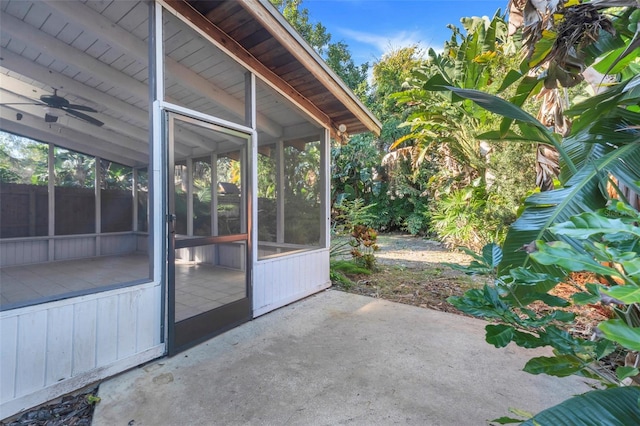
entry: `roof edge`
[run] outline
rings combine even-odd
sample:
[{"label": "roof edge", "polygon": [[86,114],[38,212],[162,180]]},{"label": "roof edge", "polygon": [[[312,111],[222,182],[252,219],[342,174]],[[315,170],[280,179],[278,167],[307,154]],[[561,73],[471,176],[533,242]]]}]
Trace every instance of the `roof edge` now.
[{"label": "roof edge", "polygon": [[[267,0],[241,0],[239,1],[252,16],[263,24],[264,28],[268,31],[280,42],[289,49],[290,53],[303,63],[308,65],[311,61],[313,66],[310,71],[317,78],[342,102],[368,130],[379,136],[382,127],[381,123],[342,80],[326,63],[320,56],[300,35],[273,5]],[[344,95],[341,97],[337,90]]]}]

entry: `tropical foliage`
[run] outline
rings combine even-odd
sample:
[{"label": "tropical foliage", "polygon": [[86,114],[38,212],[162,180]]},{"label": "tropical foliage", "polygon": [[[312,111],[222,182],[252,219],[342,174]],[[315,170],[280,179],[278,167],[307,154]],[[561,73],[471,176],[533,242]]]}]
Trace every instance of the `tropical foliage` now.
[{"label": "tropical foliage", "polygon": [[[594,21],[586,24],[596,42],[587,49],[585,43],[562,41],[563,32],[547,30],[533,42],[535,46],[525,65],[532,66],[546,62],[547,72],[531,78],[514,70],[505,80],[522,78],[511,102],[483,92],[448,86],[452,93],[504,117],[500,130],[479,134],[482,139],[516,141],[529,144],[540,144],[557,153],[558,187],[526,198],[520,217],[510,228],[503,248],[487,262],[481,262],[486,256],[479,256],[471,269],[495,270],[494,282],[480,290],[473,290],[450,301],[467,313],[498,320],[486,328],[488,342],[500,347],[512,341],[523,347],[552,346],[555,356],[533,358],[524,369],[535,374],[544,373],[560,376],[575,374],[596,378],[592,364],[616,350],[627,351],[631,354],[640,349],[640,319],[637,300],[639,262],[638,195],[640,191],[640,135],[638,131],[640,82],[637,71],[638,5],[617,11],[611,20],[597,13],[596,8],[611,2],[594,2],[591,9],[570,1],[560,4],[564,8],[564,24],[577,21],[578,10],[591,10]],[[536,86],[552,88],[579,80],[584,68],[568,69],[566,61],[578,48],[583,65],[599,60],[602,72],[618,72],[605,88],[599,86],[597,95],[573,105],[565,114],[575,118],[570,130],[563,136],[518,107]],[[581,396],[534,418],[527,423],[564,421],[569,424],[584,424],[585,414],[566,410],[590,403],[589,419],[609,425],[612,418],[627,420],[638,417],[638,397],[636,388],[625,388],[611,393]],[[568,332],[574,316],[563,310],[571,303],[593,303],[612,304],[616,318],[601,323],[595,331],[595,340],[577,338]],[[552,291],[571,272],[588,272],[600,277],[607,285],[594,281],[569,301],[554,295]],[[616,372],[619,380],[639,375],[637,359]],[[557,44],[568,43],[569,53],[561,54]],[[533,310],[533,303],[547,305],[547,310]],[[619,29],[615,34],[601,35],[614,28]],[[512,422],[503,418],[500,423]]]}]

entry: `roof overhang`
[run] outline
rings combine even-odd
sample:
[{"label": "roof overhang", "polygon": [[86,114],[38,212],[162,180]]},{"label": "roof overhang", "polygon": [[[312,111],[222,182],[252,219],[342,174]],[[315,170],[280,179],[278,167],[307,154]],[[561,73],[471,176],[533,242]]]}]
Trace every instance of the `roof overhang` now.
[{"label": "roof overhang", "polygon": [[379,136],[382,124],[363,104],[337,75],[294,29],[268,0],[167,0],[168,4],[185,17],[190,20],[231,53],[242,63],[330,129],[334,137],[371,131]]}]

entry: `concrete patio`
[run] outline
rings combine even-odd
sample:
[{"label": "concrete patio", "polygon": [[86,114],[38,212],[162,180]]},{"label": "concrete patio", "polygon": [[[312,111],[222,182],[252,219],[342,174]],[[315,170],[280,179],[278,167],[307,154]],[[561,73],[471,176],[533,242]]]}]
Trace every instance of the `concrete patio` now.
[{"label": "concrete patio", "polygon": [[524,373],[520,370],[528,359],[549,352],[512,347],[497,349],[484,342],[485,321],[329,290],[250,322],[174,357],[161,359],[103,382],[98,393],[102,400],[97,406],[93,426],[222,425],[330,425],[343,424],[366,425],[406,424],[423,425],[484,425],[489,420],[509,414],[510,407],[537,412],[573,395],[591,390],[584,380],[576,377],[561,379]]}]

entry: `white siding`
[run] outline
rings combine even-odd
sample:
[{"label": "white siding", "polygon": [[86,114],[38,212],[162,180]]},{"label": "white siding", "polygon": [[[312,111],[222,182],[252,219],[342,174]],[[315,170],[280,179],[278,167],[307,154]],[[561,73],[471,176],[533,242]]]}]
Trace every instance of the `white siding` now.
[{"label": "white siding", "polygon": [[95,237],[91,236],[86,237],[79,237],[64,239],[55,239],[55,250],[54,254],[55,260],[63,260],[79,258],[92,257],[96,255]]},{"label": "white siding", "polygon": [[28,240],[6,240],[0,242],[0,267],[11,266],[25,264],[45,262],[48,260],[48,241],[44,240],[38,240],[30,239]]},{"label": "white siding", "polygon": [[256,317],[325,289],[331,285],[329,275],[329,252],[327,249],[307,252],[254,262],[253,281],[253,315]]},{"label": "white siding", "polygon": [[160,342],[161,322],[161,285],[147,284],[7,311],[0,313],[0,419],[15,413],[157,357],[164,353],[164,345]]},{"label": "white siding", "polygon": [[[0,241],[0,267],[14,266],[41,263],[49,261],[48,256],[49,237],[36,237],[36,238],[14,239]],[[55,248],[53,260],[65,260],[91,257],[96,255],[96,236],[89,235],[80,237],[76,236],[61,237],[59,236],[52,239]],[[101,234],[100,239],[100,255],[117,255],[137,252],[147,252],[147,236],[137,236],[133,233],[123,233],[119,234]]]},{"label": "white siding", "polygon": [[[137,247],[137,237],[133,234],[117,235],[102,234],[100,238],[100,255],[117,255],[131,253],[135,252]],[[146,246],[144,251],[146,252]]]}]

